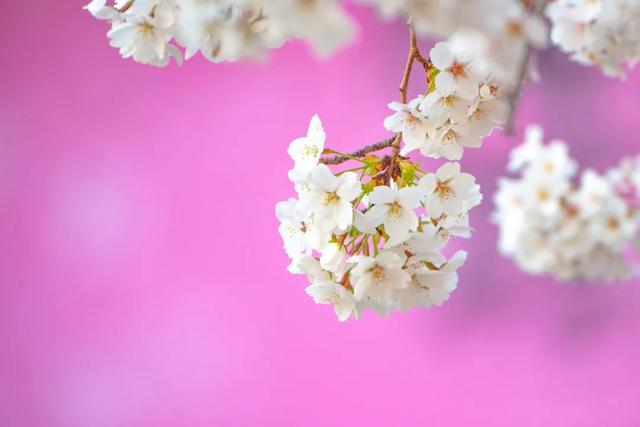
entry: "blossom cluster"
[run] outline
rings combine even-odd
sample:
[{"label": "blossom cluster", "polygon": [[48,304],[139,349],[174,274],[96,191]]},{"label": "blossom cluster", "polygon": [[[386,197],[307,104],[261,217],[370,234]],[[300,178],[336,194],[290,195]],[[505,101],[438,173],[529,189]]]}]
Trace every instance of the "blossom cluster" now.
[{"label": "blossom cluster", "polygon": [[431,85],[427,94],[418,96],[406,104],[393,101],[388,107],[397,112],[386,119],[384,125],[387,130],[401,134],[404,144],[401,154],[405,155],[417,149],[425,156],[450,160],[460,160],[465,147],[480,147],[483,138],[489,135],[493,129],[505,123],[509,114],[509,105],[505,102],[502,90],[482,61],[477,58],[468,46],[451,42],[438,42],[430,52],[429,61]]},{"label": "blossom cluster", "polygon": [[363,309],[369,308],[384,316],[394,309],[407,310],[415,306],[426,307],[442,304],[457,285],[457,270],[464,262],[467,254],[461,250],[448,259],[441,252],[452,236],[468,237],[471,232],[468,222],[468,211],[480,202],[481,194],[473,176],[462,172],[458,163],[451,162],[443,165],[434,173],[422,173],[417,165],[406,159],[399,161],[399,171],[394,180],[385,169],[389,160],[371,155],[357,161],[361,166],[335,173],[326,165],[319,162],[324,149],[325,135],[319,117],[313,116],[306,136],[295,140],[290,144],[289,153],[295,164],[289,175],[299,196],[277,204],[276,213],[281,223],[279,231],[284,241],[286,252],[292,260],[289,269],[292,273],[305,273],[311,283],[306,292],[318,303],[333,305],[339,319],[358,318]]},{"label": "blossom cluster", "polygon": [[493,218],[500,228],[499,249],[505,255],[514,259],[520,268],[534,274],[549,274],[561,280],[617,281],[627,279],[634,271],[626,251],[637,241],[640,221],[638,214],[638,198],[640,186],[640,160],[627,160],[604,175],[589,169],[582,172],[579,183],[574,183],[577,173],[577,164],[569,155],[567,145],[558,139],[544,145],[542,128],[529,126],[525,142],[511,152],[509,171],[520,173],[517,179],[501,178],[495,198],[496,210]]},{"label": "blossom cluster", "polygon": [[409,19],[419,34],[441,38],[447,38],[476,52],[485,62],[496,79],[503,84],[519,85],[528,59],[530,47],[541,48],[546,46],[548,29],[539,11],[544,7],[545,0],[524,1],[520,0],[420,0],[410,1],[388,0],[360,0],[361,2],[374,4],[383,16],[389,18],[401,17]]},{"label": "blossom cluster", "polygon": [[[394,102],[388,105],[395,112],[383,122],[386,129],[396,134],[379,148],[392,147],[392,155],[376,156],[363,149],[353,154],[340,153],[325,147],[325,133],[318,117],[313,116],[306,136],[292,141],[288,151],[295,164],[288,176],[294,184],[298,197],[279,203],[276,208],[286,252],[292,260],[289,271],[306,274],[311,284],[306,290],[316,302],[333,304],[339,319],[358,318],[363,310],[369,308],[384,316],[391,311],[442,304],[457,285],[457,270],[465,261],[466,253],[460,250],[448,259],[442,253],[451,236],[467,237],[471,235],[468,212],[483,199],[474,177],[461,171],[458,162],[446,162],[433,173],[426,173],[405,155],[418,148],[424,156],[436,159],[459,160],[465,147],[479,147],[483,138],[505,121],[508,107],[500,98],[500,88],[492,82],[490,73],[475,61],[472,53],[442,41],[434,46],[427,60],[414,51],[415,58],[423,64],[430,83],[426,93],[405,104]],[[327,164],[340,164],[347,160],[358,166],[333,173]],[[322,154],[336,154],[341,161],[326,161]]]},{"label": "blossom cluster", "polygon": [[601,68],[605,74],[619,77],[624,75],[623,64],[631,65],[640,59],[640,3],[636,0],[554,0],[547,8],[547,14],[552,22],[552,29],[551,34],[552,42],[564,51],[571,54],[572,59],[586,65],[595,65]]},{"label": "blossom cluster", "polygon": [[325,55],[351,40],[353,33],[353,25],[337,0],[317,0],[311,1],[289,0],[114,0],[113,5],[104,0],[93,0],[85,8],[96,18],[108,21],[112,27],[107,34],[112,46],[119,49],[121,55],[139,62],[159,66],[166,66],[172,57],[180,64],[183,56],[179,46],[184,48],[184,59],[188,59],[199,52],[212,62],[233,61],[243,58],[262,58],[266,50],[279,47],[287,41],[296,38],[308,40],[318,55]]}]

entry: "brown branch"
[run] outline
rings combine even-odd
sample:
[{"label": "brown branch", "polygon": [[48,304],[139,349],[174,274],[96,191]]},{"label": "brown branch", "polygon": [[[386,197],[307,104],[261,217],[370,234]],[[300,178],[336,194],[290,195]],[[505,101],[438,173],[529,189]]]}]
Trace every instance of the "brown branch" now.
[{"label": "brown branch", "polygon": [[[407,93],[409,81],[413,64],[416,59],[424,65],[428,63],[420,54],[416,39],[415,32],[409,21],[409,50],[403,75],[399,89],[401,93],[401,100],[403,104],[407,104]],[[393,141],[390,161],[388,169],[388,179],[392,178],[399,172],[399,168],[397,162],[399,156],[402,134],[398,133]]]},{"label": "brown branch", "polygon": [[367,154],[387,148],[391,146],[396,138],[395,136],[374,144],[368,145],[358,150],[351,153],[347,153],[347,155],[338,155],[330,157],[321,158],[319,162],[328,165],[335,165],[343,163],[350,160],[354,157],[363,157]]},{"label": "brown branch", "polygon": [[[339,154],[332,157],[321,158],[319,162],[328,165],[337,165],[356,158],[363,157],[369,153],[390,147],[392,148],[390,159],[387,167],[386,180],[396,177],[399,172],[398,160],[399,156],[402,134],[398,133],[393,137],[377,143],[366,146],[354,152],[345,155]],[[407,104],[407,93],[409,81],[414,61],[420,62],[424,67],[427,72],[432,65],[430,60],[421,56],[417,43],[414,31],[409,21],[409,34],[410,38],[408,55],[399,89],[401,94],[401,100],[403,104]]]}]

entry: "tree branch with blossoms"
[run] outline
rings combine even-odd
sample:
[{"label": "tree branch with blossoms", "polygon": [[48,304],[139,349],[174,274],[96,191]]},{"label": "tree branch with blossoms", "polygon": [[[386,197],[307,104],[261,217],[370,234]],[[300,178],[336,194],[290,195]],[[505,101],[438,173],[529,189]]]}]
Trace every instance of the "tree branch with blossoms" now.
[{"label": "tree branch with blossoms", "polygon": [[[506,103],[496,96],[498,85],[474,60],[472,52],[461,50],[446,42],[436,43],[428,58],[421,55],[413,27],[409,24],[409,48],[399,89],[401,101],[388,104],[394,113],[385,119],[384,127],[395,135],[347,154],[325,147],[326,134],[318,117],[313,116],[306,135],[291,142],[288,151],[295,164],[289,175],[299,196],[277,204],[276,210],[286,251],[291,260],[290,272],[306,275],[311,283],[306,292],[318,303],[332,304],[340,320],[359,316],[363,310],[370,309],[384,316],[391,311],[442,304],[456,287],[457,271],[467,257],[461,250],[448,259],[441,252],[452,236],[467,237],[471,235],[468,212],[483,198],[474,177],[461,171],[459,161],[465,147],[479,147],[482,139],[506,118]],[[408,87],[415,61],[423,65],[426,76],[426,89],[409,102]],[[427,157],[450,160],[433,172],[425,171],[406,155],[416,150]],[[333,172],[328,166],[339,166],[353,161],[355,166]],[[390,148],[388,154],[377,153]]]}]

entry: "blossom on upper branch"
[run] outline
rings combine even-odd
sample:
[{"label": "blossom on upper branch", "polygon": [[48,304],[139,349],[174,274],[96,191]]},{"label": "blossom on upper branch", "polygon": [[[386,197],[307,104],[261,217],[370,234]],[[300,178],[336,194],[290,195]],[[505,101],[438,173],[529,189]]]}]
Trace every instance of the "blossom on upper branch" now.
[{"label": "blossom on upper branch", "polygon": [[551,39],[560,49],[571,54],[572,59],[582,64],[598,66],[607,76],[624,77],[623,65],[633,66],[640,58],[640,3],[636,0],[554,0],[546,7],[546,12],[552,23]]},{"label": "blossom on upper branch", "polygon": [[385,129],[402,134],[403,143],[401,154],[405,155],[417,149],[427,157],[457,160],[461,158],[466,147],[481,147],[482,139],[508,120],[509,105],[504,101],[498,84],[493,81],[482,61],[475,57],[473,52],[457,43],[449,42],[439,42],[431,51],[429,56],[431,64],[427,74],[433,81],[426,96],[420,95],[406,104],[394,102],[388,106],[396,112],[384,120]]},{"label": "blossom on upper branch", "polygon": [[227,0],[116,0],[111,5],[105,0],[93,0],[85,7],[94,17],[111,22],[112,28],[108,34],[112,46],[119,48],[123,57],[130,57],[139,62],[160,66],[167,65],[171,56],[179,62],[183,58],[179,48],[184,48],[184,57],[188,59],[199,53],[212,62],[235,61],[245,58],[263,58],[266,50],[276,48],[295,37],[309,41],[316,53],[322,56],[327,55],[350,41],[353,36],[353,24],[336,0],[301,1],[297,0],[251,0],[245,1]]}]

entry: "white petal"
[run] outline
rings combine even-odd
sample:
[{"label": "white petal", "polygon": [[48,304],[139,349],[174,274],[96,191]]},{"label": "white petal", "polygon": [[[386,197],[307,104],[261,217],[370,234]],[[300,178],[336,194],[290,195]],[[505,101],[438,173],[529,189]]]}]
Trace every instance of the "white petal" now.
[{"label": "white petal", "polygon": [[444,70],[450,67],[453,61],[453,53],[452,55],[450,44],[445,42],[438,42],[431,50],[429,56],[434,66],[440,70]]},{"label": "white petal", "polygon": [[373,204],[380,204],[391,203],[396,200],[397,194],[394,190],[387,186],[379,186],[374,188],[374,189],[369,195],[369,201]]},{"label": "white petal", "polygon": [[453,178],[460,173],[460,164],[457,162],[448,162],[439,167],[437,171],[437,176],[439,181],[445,181]]}]

